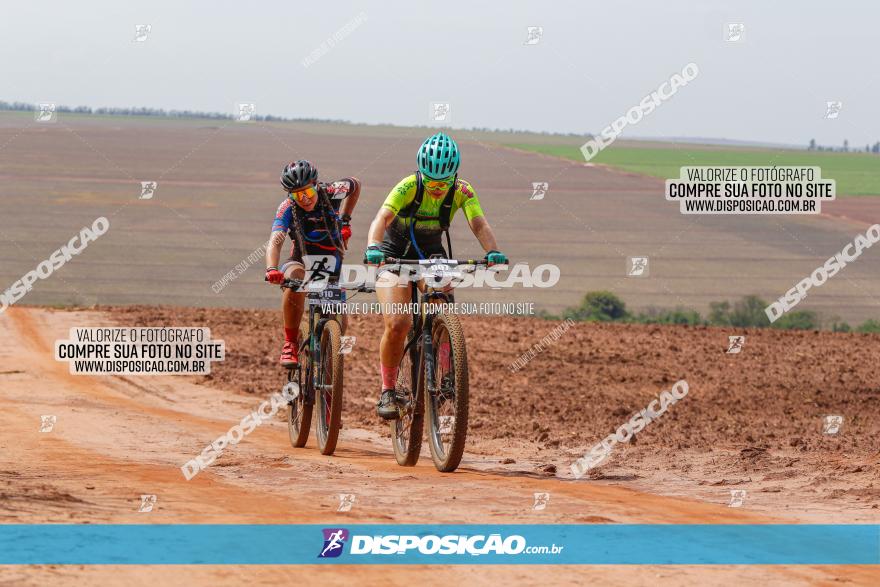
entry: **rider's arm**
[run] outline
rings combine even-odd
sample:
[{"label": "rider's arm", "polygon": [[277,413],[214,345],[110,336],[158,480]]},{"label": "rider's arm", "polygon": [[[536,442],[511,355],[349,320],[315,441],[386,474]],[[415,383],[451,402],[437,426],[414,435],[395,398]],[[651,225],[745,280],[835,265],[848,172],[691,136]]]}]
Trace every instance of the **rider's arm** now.
[{"label": "rider's arm", "polygon": [[478,216],[468,220],[469,225],[473,233],[480,243],[485,252],[499,250],[494,233],[485,216]]},{"label": "rider's arm", "polygon": [[385,229],[393,220],[396,214],[387,208],[382,207],[377,213],[370,226],[367,237],[367,246],[372,244],[381,243],[383,239]]},{"label": "rider's arm", "polygon": [[339,212],[343,215],[352,216],[360,194],[361,185],[359,180],[353,177],[345,178],[349,183],[349,189],[347,195],[343,201]]},{"label": "rider's arm", "polygon": [[279,267],[280,255],[286,236],[284,232],[278,231],[274,231],[271,233],[266,252],[266,268]]},{"label": "rider's arm", "polygon": [[410,175],[399,182],[389,193],[380,209],[377,213],[370,227],[367,237],[367,246],[382,242],[385,229],[394,219],[398,212],[402,209],[414,199],[417,185],[415,175]]},{"label": "rider's arm", "polygon": [[471,230],[486,252],[492,251],[498,248],[494,232],[486,219],[481,207],[476,193],[472,186],[469,182],[462,180],[458,180],[455,203],[463,210],[468,221]]},{"label": "rider's arm", "polygon": [[288,197],[279,206],[273,224],[266,251],[266,268],[277,267],[280,260],[280,255],[292,218],[292,203]]}]

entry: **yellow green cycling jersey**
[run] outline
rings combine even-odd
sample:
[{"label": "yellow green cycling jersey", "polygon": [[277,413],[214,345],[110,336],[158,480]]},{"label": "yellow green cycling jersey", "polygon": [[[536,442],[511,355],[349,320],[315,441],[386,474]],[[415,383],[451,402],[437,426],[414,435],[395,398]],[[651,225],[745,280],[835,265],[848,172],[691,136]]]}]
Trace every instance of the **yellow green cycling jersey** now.
[{"label": "yellow green cycling jersey", "polygon": [[[389,227],[400,234],[406,234],[409,230],[409,215],[399,214],[415,199],[417,188],[416,174],[412,174],[399,182],[390,192],[383,203],[383,207],[395,213],[395,219]],[[421,204],[414,216],[414,231],[418,236],[439,237],[442,231],[440,223],[440,209],[445,197],[433,197],[426,190],[423,194]],[[454,217],[455,211],[462,209],[468,221],[484,215],[477,196],[470,182],[457,178],[450,215],[450,220]]]}]

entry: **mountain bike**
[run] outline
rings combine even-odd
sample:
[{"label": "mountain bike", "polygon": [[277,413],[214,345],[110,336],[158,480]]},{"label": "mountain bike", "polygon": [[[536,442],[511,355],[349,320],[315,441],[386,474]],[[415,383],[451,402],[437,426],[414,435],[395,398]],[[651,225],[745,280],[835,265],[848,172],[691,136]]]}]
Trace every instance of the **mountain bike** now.
[{"label": "mountain bike", "polygon": [[281,286],[298,292],[307,291],[308,313],[300,325],[300,341],[299,356],[301,362],[288,370],[285,391],[288,397],[294,397],[288,404],[288,430],[291,443],[296,448],[305,447],[309,434],[313,409],[317,405],[316,422],[316,436],[320,453],[331,456],[335,450],[342,425],[343,375],[344,356],[341,325],[338,319],[339,306],[346,302],[346,289],[361,292],[372,292],[376,290],[363,284],[353,287],[344,287],[335,282],[305,282],[299,279],[285,279]]},{"label": "mountain bike", "polygon": [[425,278],[424,288],[411,287],[412,307],[420,309],[412,314],[412,326],[408,334],[399,368],[395,392],[400,417],[390,423],[393,447],[397,463],[403,466],[415,466],[420,454],[424,421],[427,416],[429,447],[435,467],[442,472],[452,472],[457,468],[463,455],[467,435],[469,390],[467,352],[464,334],[458,316],[435,304],[454,303],[453,295],[433,286],[447,277],[457,277],[456,267],[474,268],[487,265],[486,260],[461,260],[434,258],[419,260],[404,260],[388,258],[386,264],[423,265],[421,276]]}]

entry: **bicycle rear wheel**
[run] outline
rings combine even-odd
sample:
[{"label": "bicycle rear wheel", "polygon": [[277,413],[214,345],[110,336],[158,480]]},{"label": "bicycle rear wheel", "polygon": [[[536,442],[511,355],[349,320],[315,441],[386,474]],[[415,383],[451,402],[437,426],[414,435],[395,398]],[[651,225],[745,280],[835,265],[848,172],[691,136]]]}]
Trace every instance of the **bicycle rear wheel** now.
[{"label": "bicycle rear wheel", "polygon": [[[294,381],[299,389],[296,399],[288,403],[288,411],[287,416],[289,436],[292,446],[299,448],[306,446],[310,429],[313,407],[313,393],[309,379],[303,376],[303,362],[307,363],[310,359],[308,355],[308,345],[304,343],[300,345],[299,354],[300,366],[288,372],[289,384]],[[300,341],[306,341],[303,328],[300,327]]]},{"label": "bicycle rear wheel", "polygon": [[315,384],[317,412],[316,423],[316,435],[320,452],[325,455],[331,455],[335,451],[341,426],[343,393],[343,357],[340,352],[341,346],[341,329],[339,324],[336,320],[330,319],[323,326],[320,342],[320,364],[316,365]]},{"label": "bicycle rear wheel", "polygon": [[393,449],[398,464],[402,466],[413,466],[417,463],[421,450],[424,416],[423,395],[421,391],[423,387],[422,370],[420,364],[421,346],[415,333],[411,332],[402,358],[399,365],[396,387],[396,393],[401,404],[402,417],[390,422]]},{"label": "bicycle rear wheel", "polygon": [[429,446],[435,466],[440,472],[452,472],[457,468],[463,455],[466,440],[468,421],[468,400],[469,390],[467,356],[464,334],[457,316],[441,313],[434,317],[432,329],[432,349],[434,369],[432,385],[428,384],[430,374],[425,360],[425,401],[427,413]]}]

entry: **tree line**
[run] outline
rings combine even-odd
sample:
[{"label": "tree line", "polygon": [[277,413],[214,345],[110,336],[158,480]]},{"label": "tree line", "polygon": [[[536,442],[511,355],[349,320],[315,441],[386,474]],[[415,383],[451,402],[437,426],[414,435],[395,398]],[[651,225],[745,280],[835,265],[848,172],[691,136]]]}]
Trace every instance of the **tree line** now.
[{"label": "tree line", "polygon": [[[125,116],[146,116],[230,120],[238,117],[231,113],[207,112],[191,110],[167,110],[159,108],[141,107],[106,107],[92,108],[88,106],[81,106],[71,107],[63,105],[56,105],[55,112],[64,113]],[[346,123],[348,121],[311,118],[298,118],[294,119],[271,115],[264,115],[252,114],[250,119],[260,121],[290,121],[327,122]],[[0,111],[39,111],[39,105],[33,103],[0,101]]]},{"label": "tree line", "polygon": [[[167,110],[159,108],[139,107],[107,107],[93,108],[86,106],[71,107],[63,105],[56,105],[55,112],[64,113],[129,116],[148,116],[182,118],[230,120],[238,117],[232,113],[208,112],[193,110]],[[302,122],[314,122],[344,124],[358,126],[396,126],[391,123],[383,123],[373,124],[353,122],[345,119],[331,119],[302,117],[292,118],[270,115],[255,115],[249,116],[253,120],[259,121]],[[510,128],[506,129],[483,127],[471,127],[463,130],[474,132],[488,132],[518,134],[530,134],[554,136],[580,137],[579,133],[561,133],[545,131],[536,131]],[[20,102],[8,102],[0,100],[0,111],[39,111],[39,104]],[[435,128],[431,125],[421,124],[411,126],[418,128]]]},{"label": "tree line", "polygon": [[553,319],[568,319],[576,321],[654,324],[677,324],[681,325],[806,330],[829,330],[836,332],[880,333],[880,320],[870,319],[855,328],[836,316],[826,317],[810,310],[797,310],[788,312],[782,317],[771,324],[765,312],[767,302],[756,295],[746,296],[732,304],[728,301],[711,302],[709,314],[705,316],[694,310],[681,307],[671,308],[650,307],[645,311],[634,313],[627,308],[625,302],[614,293],[605,290],[588,292],[583,298],[580,305],[564,309],[560,317],[544,311],[538,312],[538,317]]},{"label": "tree line", "polygon": [[811,138],[807,150],[812,151],[848,152],[863,152],[867,153],[880,154],[880,141],[877,141],[874,145],[866,144],[863,151],[857,147],[850,149],[849,142],[848,140],[844,140],[842,147],[838,147],[817,145],[816,140]]}]

